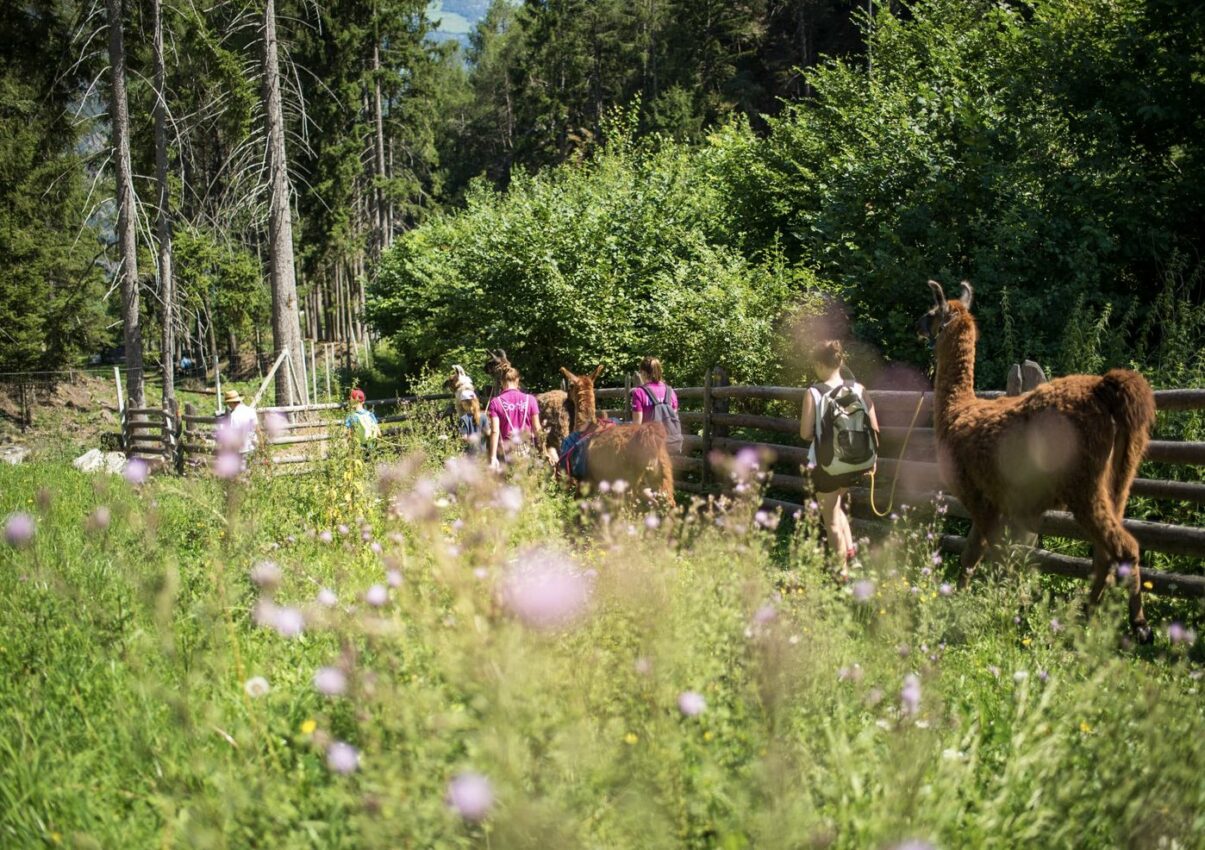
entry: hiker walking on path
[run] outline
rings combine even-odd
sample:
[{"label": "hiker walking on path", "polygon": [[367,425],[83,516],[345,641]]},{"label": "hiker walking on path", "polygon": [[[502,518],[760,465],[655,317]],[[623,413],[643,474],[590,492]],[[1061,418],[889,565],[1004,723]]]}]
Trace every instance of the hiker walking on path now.
[{"label": "hiker walking on path", "polygon": [[243,402],[241,395],[235,390],[227,390],[224,394],[224,401],[229,409],[218,425],[216,435],[218,443],[228,450],[236,451],[242,456],[244,469],[247,455],[256,449],[258,438],[257,432],[258,420],[255,408]]},{"label": "hiker walking on path", "polygon": [[844,498],[849,488],[875,467],[877,452],[879,428],[874,408],[861,384],[842,375],[845,353],[839,340],[827,340],[816,345],[811,354],[811,366],[817,381],[805,393],[800,424],[800,436],[809,450],[807,471],[810,475],[825,527],[830,554],[837,563],[838,579],[847,579],[849,566],[857,554],[848,517],[844,508]]},{"label": "hiker walking on path", "polygon": [[490,466],[498,468],[501,459],[509,460],[538,448],[543,443],[538,404],[535,397],[519,390],[520,375],[517,369],[507,364],[499,375],[503,391],[491,399],[488,406],[489,423]]}]

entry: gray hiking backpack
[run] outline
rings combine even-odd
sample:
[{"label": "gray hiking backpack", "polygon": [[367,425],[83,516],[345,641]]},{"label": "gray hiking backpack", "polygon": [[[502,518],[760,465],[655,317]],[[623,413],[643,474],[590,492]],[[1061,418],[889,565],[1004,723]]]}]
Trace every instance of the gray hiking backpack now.
[{"label": "gray hiking backpack", "polygon": [[852,381],[845,381],[836,387],[830,387],[826,384],[816,384],[811,389],[816,411],[815,439],[814,444],[816,465],[832,477],[857,475],[873,468],[877,459],[877,438],[871,424],[869,407],[862,386]]},{"label": "gray hiking backpack", "polygon": [[647,401],[653,406],[653,421],[662,423],[667,433],[667,447],[671,453],[680,453],[683,442],[683,436],[678,411],[672,407],[673,389],[665,383],[665,391],[662,399],[658,401],[646,384],[642,384],[638,387],[645,394]]}]

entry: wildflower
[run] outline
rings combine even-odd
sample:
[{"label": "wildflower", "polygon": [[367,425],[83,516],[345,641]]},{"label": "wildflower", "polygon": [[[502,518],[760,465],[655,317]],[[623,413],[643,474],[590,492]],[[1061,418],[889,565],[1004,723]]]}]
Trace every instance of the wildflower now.
[{"label": "wildflower", "polygon": [[1063,626],[1058,618],[1052,618],[1049,625],[1052,632],[1057,634],[1063,630]]},{"label": "wildflower", "polygon": [[810,500],[807,504],[807,509],[809,513],[816,513],[819,509],[819,503],[815,500]]},{"label": "wildflower", "polygon": [[149,472],[149,467],[147,463],[140,458],[135,457],[130,459],[127,463],[123,472],[123,476],[128,483],[136,486],[144,483]]},{"label": "wildflower", "polygon": [[256,676],[247,680],[244,684],[244,691],[249,697],[256,698],[262,697],[268,693],[270,689],[268,681],[263,676]]},{"label": "wildflower", "polygon": [[111,511],[104,505],[101,505],[88,516],[88,521],[87,525],[89,532],[103,532],[108,528],[108,524],[112,519]]},{"label": "wildflower", "polygon": [[403,577],[401,571],[396,569],[387,570],[386,577],[386,582],[389,587],[395,588],[400,587],[403,581]]},{"label": "wildflower", "polygon": [[328,530],[325,530],[319,534],[318,538],[322,543],[327,544],[331,543],[333,540],[333,536],[332,532]]},{"label": "wildflower", "polygon": [[478,567],[473,570],[474,577],[480,580],[484,580],[488,578],[489,572],[486,568],[482,567]]},{"label": "wildflower", "polygon": [[23,512],[15,512],[8,517],[5,524],[5,540],[8,545],[18,549],[27,547],[32,541],[36,528],[34,519],[30,514]]},{"label": "wildflower", "polygon": [[347,678],[344,672],[338,668],[326,666],[318,669],[313,678],[314,687],[320,693],[326,696],[338,696],[346,693],[347,683]]},{"label": "wildflower", "polygon": [[773,604],[767,603],[758,608],[753,617],[754,623],[760,625],[766,625],[773,621],[777,616],[777,611]]},{"label": "wildflower", "polygon": [[475,823],[482,821],[487,817],[493,805],[494,799],[492,788],[488,779],[483,775],[471,772],[456,774],[448,784],[445,799],[446,804],[461,817],[468,821]]},{"label": "wildflower", "polygon": [[347,524],[338,524],[337,530],[340,535],[345,536],[349,533],[350,529]]},{"label": "wildflower", "polygon": [[777,527],[779,521],[777,515],[763,510],[756,511],[754,519],[756,525],[767,530],[772,530]]},{"label": "wildflower", "polygon": [[900,693],[901,713],[908,716],[914,715],[919,711],[921,699],[921,687],[919,679],[914,673],[905,677],[903,686]]},{"label": "wildflower", "polygon": [[868,602],[874,594],[875,590],[875,586],[873,582],[867,579],[862,579],[853,584],[851,590],[854,600],[860,603]]},{"label": "wildflower", "polygon": [[905,643],[897,644],[897,653],[902,658],[907,658],[911,652],[911,648],[909,644]]},{"label": "wildflower", "polygon": [[1015,683],[1020,684],[1027,680],[1029,675],[1027,671],[1023,670],[1019,670],[1013,673],[1013,678]]},{"label": "wildflower", "polygon": [[934,552],[931,557],[932,562],[934,566],[940,566],[943,562],[943,558],[940,552]]},{"label": "wildflower", "polygon": [[1089,734],[1093,731],[1093,727],[1086,721],[1081,721],[1079,725],[1079,730],[1085,734]]},{"label": "wildflower", "polygon": [[380,543],[374,540],[370,545],[370,550],[375,554],[382,554],[383,549]]},{"label": "wildflower", "polygon": [[652,671],[652,667],[653,667],[651,659],[646,656],[641,656],[635,660],[634,665],[635,672],[642,676],[648,676]]},{"label": "wildflower", "polygon": [[591,589],[590,581],[575,569],[572,562],[557,553],[539,549],[526,552],[512,566],[505,580],[502,593],[505,606],[526,626],[539,630],[554,629],[568,624],[579,618],[588,605]]},{"label": "wildflower", "polygon": [[859,664],[856,663],[850,666],[841,667],[838,671],[838,677],[839,681],[849,681],[854,683],[861,682],[863,675],[863,671]]},{"label": "wildflower", "polygon": [[691,717],[697,716],[706,710],[706,702],[704,697],[696,691],[684,691],[678,696],[677,703],[682,714]]},{"label": "wildflower", "polygon": [[317,724],[315,720],[311,719],[306,719],[299,725],[299,731],[304,735],[310,735],[316,730]]},{"label": "wildflower", "polygon": [[1185,628],[1180,622],[1173,622],[1167,628],[1167,634],[1170,643],[1174,645],[1183,643],[1190,646],[1195,642],[1196,634],[1194,630]]},{"label": "wildflower", "polygon": [[268,436],[274,439],[284,435],[287,430],[288,422],[284,416],[274,411],[269,411],[263,418],[263,423],[264,429]]},{"label": "wildflower", "polygon": [[508,485],[499,489],[494,501],[495,506],[501,508],[511,515],[517,515],[523,506],[523,494],[519,487],[512,485]]},{"label": "wildflower", "polygon": [[385,605],[388,600],[388,590],[382,585],[374,584],[365,592],[364,599],[370,605],[376,607],[381,607]]},{"label": "wildflower", "polygon": [[242,458],[236,451],[223,450],[218,453],[213,465],[213,472],[219,478],[227,480],[236,478],[242,470]]},{"label": "wildflower", "polygon": [[925,567],[920,570],[922,576],[926,577],[930,576],[932,571],[929,567]]},{"label": "wildflower", "polygon": [[953,587],[948,583],[942,583],[939,587],[939,592],[942,596],[949,597],[953,592]]},{"label": "wildflower", "polygon": [[660,518],[655,514],[649,513],[645,519],[645,525],[648,530],[655,530],[660,526],[661,522]]},{"label": "wildflower", "polygon": [[319,590],[315,600],[321,605],[328,608],[333,607],[337,604],[337,597],[335,593],[329,589],[324,587]]},{"label": "wildflower", "polygon": [[611,485],[609,481],[603,480],[598,483],[597,488],[599,493],[606,494],[611,491]]},{"label": "wildflower", "polygon": [[1048,681],[1049,675],[1047,671],[1043,669],[1038,671],[1037,676],[1040,681],[1044,683]]},{"label": "wildflower", "polygon": [[304,626],[304,618],[301,611],[295,608],[285,607],[277,609],[272,626],[279,635],[286,638],[298,637],[302,633]]},{"label": "wildflower", "polygon": [[1119,563],[1116,569],[1116,576],[1118,581],[1124,581],[1130,576],[1133,570],[1133,566],[1132,563],[1123,561]]},{"label": "wildflower", "polygon": [[617,479],[612,486],[612,491],[618,495],[624,494],[627,490],[629,486],[627,481],[623,479]]},{"label": "wildflower", "polygon": [[624,739],[625,743],[629,745],[635,745],[639,739],[637,735],[633,732],[629,732],[625,734]]},{"label": "wildflower", "polygon": [[341,741],[334,741],[327,750],[327,765],[333,772],[346,775],[355,771],[359,766],[359,754],[355,747]]},{"label": "wildflower", "polygon": [[282,577],[282,571],[274,561],[264,560],[256,563],[250,571],[249,575],[252,582],[258,587],[267,591],[275,590],[280,584]]},{"label": "wildflower", "polygon": [[994,678],[999,679],[1001,672],[999,667],[995,665],[989,665],[987,669],[992,674]]}]

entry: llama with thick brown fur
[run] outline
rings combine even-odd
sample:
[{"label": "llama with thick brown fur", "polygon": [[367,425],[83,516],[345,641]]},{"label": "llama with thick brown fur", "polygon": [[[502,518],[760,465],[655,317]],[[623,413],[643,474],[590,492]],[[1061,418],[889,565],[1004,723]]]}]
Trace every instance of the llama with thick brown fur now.
[{"label": "llama with thick brown fur", "polygon": [[971,514],[972,528],[962,559],[964,586],[988,547],[998,540],[1007,519],[1020,528],[1036,531],[1044,511],[1066,507],[1088,534],[1094,551],[1091,605],[1099,602],[1112,577],[1113,565],[1129,565],[1129,622],[1142,642],[1152,638],[1142,607],[1138,541],[1121,524],[1131,485],[1146,449],[1155,415],[1154,395],[1147,381],[1135,371],[1114,368],[1103,376],[1074,375],[1052,380],[1022,395],[988,400],[975,397],[974,372],[977,326],[971,313],[972,287],[964,281],[959,299],[947,301],[939,283],[929,282],[936,304],[918,320],[917,332],[936,348],[934,419],[941,476]]},{"label": "llama with thick brown fur", "polygon": [[[571,413],[567,408],[568,394],[562,390],[554,390],[535,395],[546,439],[546,449],[558,451],[564,439],[570,432]],[[505,351],[500,349],[496,351],[487,351],[488,357],[483,369],[493,380],[493,394],[499,394],[502,390],[501,375],[511,365]]]},{"label": "llama with thick brown fur", "polygon": [[611,425],[604,428],[598,428],[594,384],[604,368],[600,365],[590,374],[578,376],[562,366],[561,372],[567,380],[575,414],[574,430],[598,429],[587,438],[587,481],[596,485],[603,482],[625,481],[635,495],[661,497],[671,508],[675,505],[672,463],[667,445],[667,431],[661,423]]}]

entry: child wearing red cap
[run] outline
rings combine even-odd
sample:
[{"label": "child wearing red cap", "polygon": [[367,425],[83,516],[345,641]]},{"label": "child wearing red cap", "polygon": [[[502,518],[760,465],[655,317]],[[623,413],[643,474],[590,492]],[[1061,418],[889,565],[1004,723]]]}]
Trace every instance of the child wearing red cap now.
[{"label": "child wearing red cap", "polygon": [[354,408],[344,423],[350,435],[354,435],[362,446],[369,448],[374,446],[381,433],[380,425],[374,413],[363,406],[366,399],[364,392],[357,388],[350,390],[349,401]]}]

